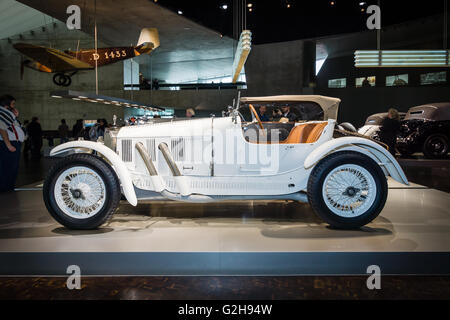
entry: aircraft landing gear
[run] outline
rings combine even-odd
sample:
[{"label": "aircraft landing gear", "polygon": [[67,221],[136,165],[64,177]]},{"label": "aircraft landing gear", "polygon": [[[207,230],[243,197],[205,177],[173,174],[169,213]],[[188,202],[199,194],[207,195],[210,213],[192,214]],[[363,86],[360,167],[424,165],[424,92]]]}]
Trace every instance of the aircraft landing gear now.
[{"label": "aircraft landing gear", "polygon": [[72,81],[71,78],[76,72],[76,71],[70,74],[58,73],[56,73],[53,77],[53,81],[56,85],[61,86],[67,87],[71,85]]}]

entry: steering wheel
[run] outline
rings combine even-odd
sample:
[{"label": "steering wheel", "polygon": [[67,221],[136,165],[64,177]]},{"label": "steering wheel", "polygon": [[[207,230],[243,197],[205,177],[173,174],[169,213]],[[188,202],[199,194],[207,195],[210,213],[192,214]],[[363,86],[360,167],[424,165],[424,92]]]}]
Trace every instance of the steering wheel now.
[{"label": "steering wheel", "polygon": [[252,113],[255,117],[261,130],[264,130],[264,128],[259,116],[256,110],[252,104],[249,105],[249,106]]}]

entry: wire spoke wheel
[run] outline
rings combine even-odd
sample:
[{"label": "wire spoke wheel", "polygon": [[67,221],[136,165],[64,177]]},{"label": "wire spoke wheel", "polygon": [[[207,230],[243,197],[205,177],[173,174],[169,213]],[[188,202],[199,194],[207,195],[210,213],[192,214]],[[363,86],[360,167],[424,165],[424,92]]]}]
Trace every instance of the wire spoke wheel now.
[{"label": "wire spoke wheel", "polygon": [[340,166],[329,173],[324,182],[322,192],[325,203],[330,210],[339,216],[346,218],[360,216],[370,208],[375,201],[377,188],[374,180],[371,174],[366,169],[357,165],[350,164]]},{"label": "wire spoke wheel", "polygon": [[81,166],[67,169],[59,176],[55,184],[54,195],[57,203],[61,210],[68,215],[74,218],[81,219],[90,218],[99,212],[105,203],[106,199],[105,184],[101,177],[93,170],[87,167],[82,167]]},{"label": "wire spoke wheel", "polygon": [[48,173],[44,185],[43,195],[45,204],[49,212],[55,220],[70,229],[83,230],[89,230],[97,228],[109,220],[119,205],[121,194],[120,183],[114,170],[107,162],[97,156],[89,154],[76,154],[64,158],[54,164]]},{"label": "wire spoke wheel", "polygon": [[388,191],[387,181],[384,173],[380,166],[374,160],[367,156],[358,152],[352,151],[342,151],[330,155],[320,161],[313,170],[308,181],[308,186],[307,190],[309,202],[315,213],[326,222],[335,228],[344,229],[352,229],[359,228],[373,221],[381,212],[386,202]]}]

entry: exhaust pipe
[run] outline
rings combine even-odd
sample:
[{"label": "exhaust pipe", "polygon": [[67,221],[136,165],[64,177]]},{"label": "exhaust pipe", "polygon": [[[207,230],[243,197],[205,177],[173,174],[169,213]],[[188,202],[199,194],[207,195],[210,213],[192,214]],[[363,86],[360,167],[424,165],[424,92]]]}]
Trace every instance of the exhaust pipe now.
[{"label": "exhaust pipe", "polygon": [[143,144],[141,142],[137,142],[135,146],[140,155],[143,160],[146,167],[150,175],[151,180],[156,192],[161,192],[165,190],[164,185],[161,178],[158,174],[151,158]]},{"label": "exhaust pipe", "polygon": [[179,192],[182,196],[186,196],[190,195],[190,193],[186,179],[186,177],[182,175],[172,156],[166,143],[162,143],[160,144],[159,144],[158,148],[161,152],[174,178]]}]

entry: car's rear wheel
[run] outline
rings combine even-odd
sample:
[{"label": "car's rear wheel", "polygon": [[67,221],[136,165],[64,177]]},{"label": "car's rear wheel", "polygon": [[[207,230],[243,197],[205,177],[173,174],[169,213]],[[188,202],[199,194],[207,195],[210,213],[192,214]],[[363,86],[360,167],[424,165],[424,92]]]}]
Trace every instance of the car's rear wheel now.
[{"label": "car's rear wheel", "polygon": [[332,154],[319,162],[313,170],[308,181],[308,197],[310,204],[317,215],[322,219],[333,227],[341,229],[353,229],[361,227],[371,222],[379,215],[385,204],[388,192],[387,180],[382,170],[377,163],[370,158],[362,154],[348,151],[350,152],[341,152]]},{"label": "car's rear wheel", "polygon": [[76,154],[65,158],[55,164],[50,170],[44,184],[43,194],[46,207],[54,219],[69,229],[80,229],[84,230],[97,228],[103,224],[112,216],[119,204],[121,196],[121,191],[119,181],[113,169],[104,161],[100,158],[96,156],[88,154]]},{"label": "car's rear wheel", "polygon": [[449,150],[449,141],[447,137],[445,135],[441,134],[436,134],[428,137],[425,141],[423,148],[423,152],[426,158],[442,158],[446,156],[448,154]]}]

